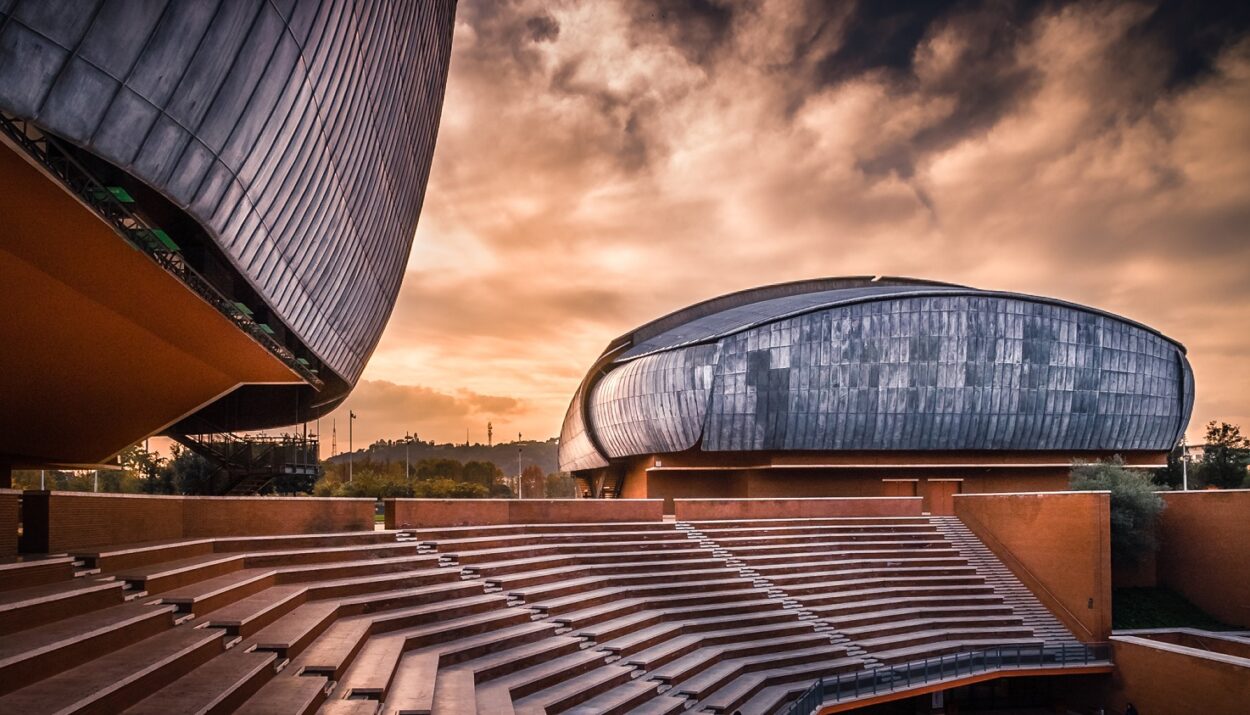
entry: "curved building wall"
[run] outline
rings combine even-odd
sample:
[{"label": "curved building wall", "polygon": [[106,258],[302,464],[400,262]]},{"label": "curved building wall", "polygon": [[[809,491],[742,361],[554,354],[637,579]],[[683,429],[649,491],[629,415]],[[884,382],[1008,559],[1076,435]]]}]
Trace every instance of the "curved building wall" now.
[{"label": "curved building wall", "polygon": [[582,412],[585,401],[586,380],[582,383],[574,396],[562,426],[558,449],[558,460],[563,470],[576,471],[606,467],[609,463],[592,440]]},{"label": "curved building wall", "polygon": [[428,177],[445,84],[455,8],[454,0],[351,2],[347,0],[253,0],[166,2],[0,0],[0,109],[33,122],[117,166],[161,192],[198,221],[282,321],[336,373],[354,383],[381,334],[398,292]]},{"label": "curved building wall", "polygon": [[[647,351],[625,350],[588,392],[579,389],[565,426],[585,408],[592,430],[582,440],[600,445],[608,458],[684,451],[696,447],[709,452],[746,451],[1164,451],[1172,449],[1187,423],[1193,400],[1193,376],[1181,346],[1148,328],[1103,312],[1046,299],[946,286],[927,291],[903,286],[866,291],[858,287],[801,303],[817,308],[795,311],[795,299],[772,300],[773,319],[760,308],[730,307],[737,316],[698,318],[701,324],[732,325],[746,315],[750,321],[740,330],[708,331],[709,341]],[[687,336],[693,331],[677,326],[669,334]]]},{"label": "curved building wall", "polygon": [[694,446],[700,437],[711,391],[719,346],[710,344],[653,354],[624,364],[606,375],[593,388],[589,411],[593,429],[608,456],[613,458],[646,453],[684,451]]},{"label": "curved building wall", "polygon": [[1185,424],[1185,368],[1180,351],[1169,341],[1132,325],[1100,315],[1048,304],[997,297],[937,296],[861,303],[782,320],[723,339],[703,439],[704,450],[1170,450]]}]

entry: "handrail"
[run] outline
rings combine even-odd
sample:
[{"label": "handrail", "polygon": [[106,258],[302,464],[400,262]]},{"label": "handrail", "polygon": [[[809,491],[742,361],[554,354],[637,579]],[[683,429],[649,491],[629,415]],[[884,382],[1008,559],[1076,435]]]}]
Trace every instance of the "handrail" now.
[{"label": "handrail", "polygon": [[[308,367],[300,363],[296,355],[267,332],[255,321],[202,276],[176,251],[165,246],[160,239],[161,234],[144,219],[124,206],[92,173],[61,148],[55,138],[31,122],[0,112],[0,130],[50,173],[126,241],[149,257],[210,305],[317,390],[324,388],[324,382]],[[59,149],[55,159],[39,143]],[[37,138],[28,134],[32,130],[38,133]]]},{"label": "handrail", "polygon": [[1014,566],[1013,571],[1017,569],[1025,574],[1049,599],[1063,614],[1067,616],[1066,621],[1070,621],[1086,635],[1089,641],[1095,641],[1096,635],[1074,613],[1063,604],[1061,600],[1046,587],[1044,582],[1029,569],[1012,553],[1010,549],[995,537],[974,517],[965,515],[958,518],[966,524],[974,521],[981,529],[971,529],[976,537],[982,540],[991,542],[998,548],[990,550],[1001,560],[1008,561]]},{"label": "handrail", "polygon": [[1111,661],[1111,650],[1108,643],[1088,644],[1071,644],[1062,643],[1015,646],[1003,646],[977,651],[956,652],[895,665],[855,671],[818,679],[784,711],[782,715],[806,715],[817,712],[824,703],[906,690],[943,679],[1011,669],[1051,667],[1076,667]]}]

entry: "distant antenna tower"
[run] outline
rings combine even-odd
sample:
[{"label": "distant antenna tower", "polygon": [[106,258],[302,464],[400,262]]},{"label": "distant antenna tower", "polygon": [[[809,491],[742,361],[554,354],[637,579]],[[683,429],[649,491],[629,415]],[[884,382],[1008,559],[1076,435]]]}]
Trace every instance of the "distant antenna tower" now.
[{"label": "distant antenna tower", "polygon": [[493,443],[493,424],[488,421],[487,429],[488,443],[488,447],[491,447]]}]

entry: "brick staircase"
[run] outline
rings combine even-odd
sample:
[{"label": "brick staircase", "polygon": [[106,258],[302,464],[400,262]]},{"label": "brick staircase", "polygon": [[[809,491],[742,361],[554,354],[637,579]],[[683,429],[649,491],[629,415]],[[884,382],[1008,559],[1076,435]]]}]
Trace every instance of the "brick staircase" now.
[{"label": "brick staircase", "polygon": [[958,521],[939,517],[870,517],[673,523],[663,522],[428,528],[387,532],[191,540],[146,544],[30,562],[26,569],[7,564],[0,597],[0,712],[483,713],[772,713],[787,705],[815,680],[947,653],[1004,645],[1072,641],[1070,635]]}]

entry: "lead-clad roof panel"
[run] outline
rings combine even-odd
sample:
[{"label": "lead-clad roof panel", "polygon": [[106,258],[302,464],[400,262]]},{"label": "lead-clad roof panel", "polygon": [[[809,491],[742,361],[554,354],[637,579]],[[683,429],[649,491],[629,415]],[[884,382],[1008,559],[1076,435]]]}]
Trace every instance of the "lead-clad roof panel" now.
[{"label": "lead-clad roof panel", "polygon": [[[684,450],[698,443],[704,451],[865,450],[1170,450],[1188,421],[1193,399],[1192,373],[1180,345],[1150,329],[1113,315],[1058,301],[956,287],[915,285],[839,290],[773,299],[696,318],[697,329],[665,328],[640,351],[633,345],[593,387],[588,408],[593,434],[611,457]],[[714,370],[708,389],[693,378]],[[670,339],[686,343],[684,347],[656,348]],[[691,403],[673,402],[672,396],[693,398]],[[691,429],[703,410],[698,435]]]},{"label": "lead-clad roof panel", "polygon": [[0,14],[0,109],[34,122],[118,166],[157,189],[196,218],[276,315],[340,376],[354,383],[380,336],[397,293],[425,191],[445,86],[454,18],[455,0],[424,0],[420,3],[353,3],[346,0],[194,2],[106,2],[94,13],[94,3],[18,0]]}]

